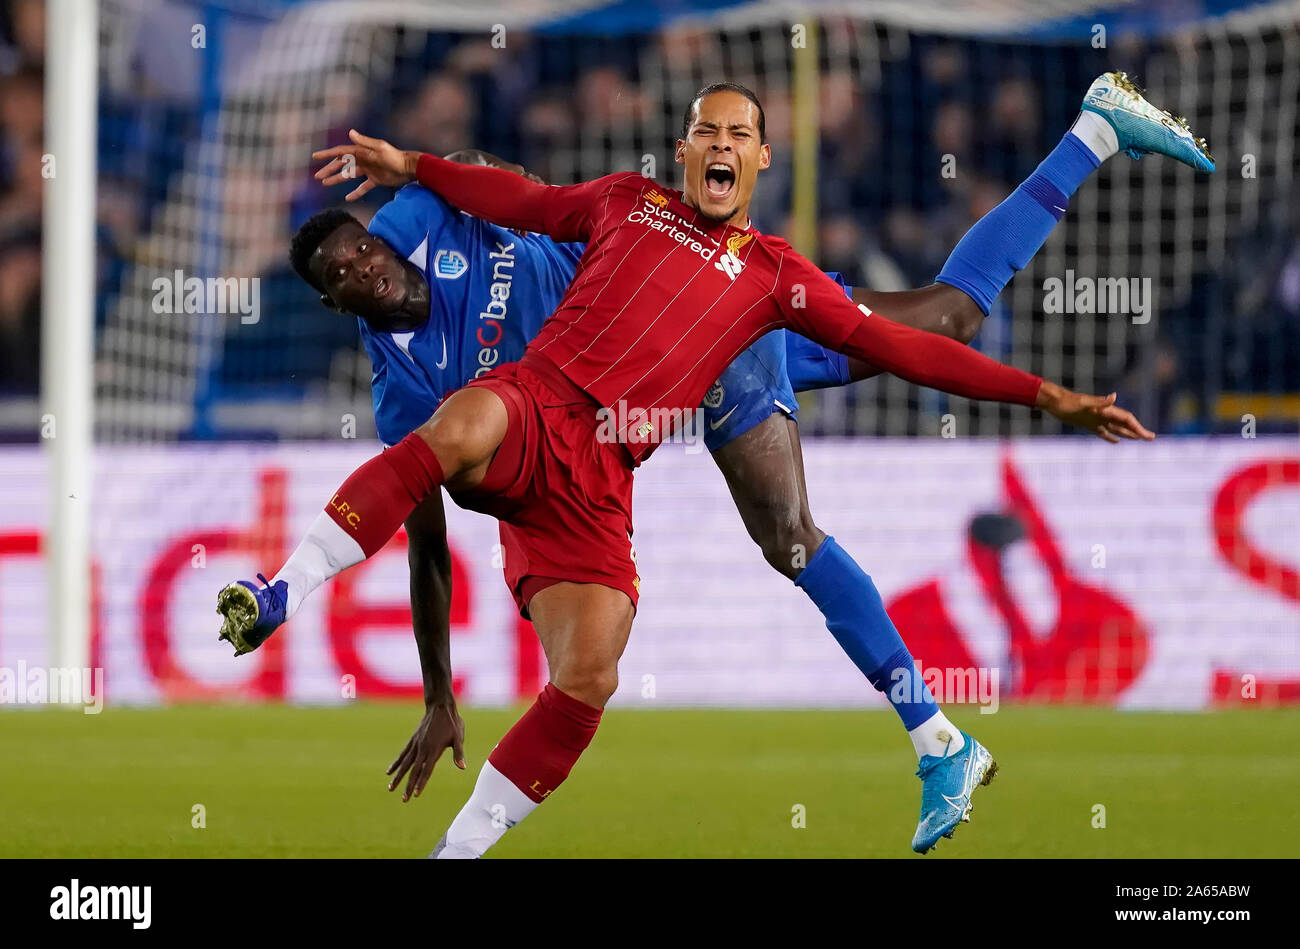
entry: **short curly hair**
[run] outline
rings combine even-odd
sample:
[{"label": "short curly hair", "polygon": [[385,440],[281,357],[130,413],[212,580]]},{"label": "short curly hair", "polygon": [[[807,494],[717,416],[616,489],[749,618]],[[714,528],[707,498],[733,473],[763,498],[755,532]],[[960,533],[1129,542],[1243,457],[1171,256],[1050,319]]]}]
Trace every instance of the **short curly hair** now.
[{"label": "short curly hair", "polygon": [[319,292],[324,293],[326,289],[318,283],[309,266],[310,259],[322,242],[342,225],[349,223],[361,224],[353,215],[340,208],[330,208],[317,213],[308,219],[298,230],[292,238],[289,254],[290,261],[296,273]]}]

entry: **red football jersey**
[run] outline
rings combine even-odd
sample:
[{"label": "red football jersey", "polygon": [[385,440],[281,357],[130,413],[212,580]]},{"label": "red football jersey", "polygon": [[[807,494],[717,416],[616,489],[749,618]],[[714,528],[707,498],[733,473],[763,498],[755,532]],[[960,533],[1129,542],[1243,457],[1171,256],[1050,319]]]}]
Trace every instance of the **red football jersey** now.
[{"label": "red football jersey", "polygon": [[972,398],[1034,404],[1041,379],[995,362],[954,341],[891,322],[848,300],[839,286],[779,238],[711,220],[683,203],[682,194],[635,173],[616,174],[574,186],[544,186],[499,169],[456,164],[425,155],[419,161],[418,180],[467,212],[501,225],[545,233],[558,241],[585,241],[588,246],[565,296],[528,348],[553,361],[574,383],[607,408],[635,462],[640,463],[670,431],[659,421],[696,410],[704,394],[729,363],[763,334],[784,327],[912,381]]}]

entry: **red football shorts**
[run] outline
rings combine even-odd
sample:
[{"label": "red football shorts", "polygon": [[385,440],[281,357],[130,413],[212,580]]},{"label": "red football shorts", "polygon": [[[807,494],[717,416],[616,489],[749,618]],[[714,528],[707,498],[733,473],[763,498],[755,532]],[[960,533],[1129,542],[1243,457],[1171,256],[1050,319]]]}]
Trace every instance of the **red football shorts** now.
[{"label": "red football shorts", "polygon": [[499,520],[506,582],[523,617],[528,618],[527,604],[537,592],[557,582],[598,583],[624,592],[636,607],[640,595],[633,545],[631,509],[633,473],[630,457],[622,445],[598,438],[597,404],[545,357],[529,353],[518,363],[506,364],[466,384],[492,390],[505,404],[509,417],[507,432],[478,488],[452,495],[460,507],[491,515]]}]

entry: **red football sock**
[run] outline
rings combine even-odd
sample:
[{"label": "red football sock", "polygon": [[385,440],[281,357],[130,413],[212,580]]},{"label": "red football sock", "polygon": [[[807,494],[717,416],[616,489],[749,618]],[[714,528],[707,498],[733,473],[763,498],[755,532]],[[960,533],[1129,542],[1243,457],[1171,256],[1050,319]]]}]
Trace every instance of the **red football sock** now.
[{"label": "red football sock", "polygon": [[387,543],[418,503],[443,482],[443,471],[433,451],[418,434],[412,433],[360,467],[345,481],[325,508],[325,512],[358,543],[367,557],[371,556]]},{"label": "red football sock", "polygon": [[540,802],[566,779],[571,769],[594,736],[603,710],[592,707],[564,693],[549,682],[534,704],[501,740],[488,759],[495,768],[534,801]]}]

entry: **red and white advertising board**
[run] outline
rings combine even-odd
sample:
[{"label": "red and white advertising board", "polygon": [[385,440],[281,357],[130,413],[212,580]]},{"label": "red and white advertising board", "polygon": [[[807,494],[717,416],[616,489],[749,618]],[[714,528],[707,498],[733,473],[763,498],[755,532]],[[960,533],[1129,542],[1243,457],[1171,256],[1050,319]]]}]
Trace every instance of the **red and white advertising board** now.
[{"label": "red and white advertising board", "polygon": [[[804,446],[814,518],[870,572],[922,668],[997,669],[999,700],[1094,701],[1128,707],[1197,708],[1226,703],[1300,702],[1300,452],[1294,439],[1178,439],[1114,446],[1083,438],[1020,440],[823,440]],[[215,593],[230,579],[272,574],[345,475],[375,451],[371,443],[98,448],[93,499],[95,664],[104,667],[108,704],[223,697],[336,703],[348,697],[419,696],[420,673],[410,626],[403,538],[325,587],[262,650],[236,661],[216,638]],[[742,527],[720,475],[707,455],[668,445],[638,472],[635,511],[642,599],[614,703],[709,706],[859,706],[881,701],[839,649],[804,594],[768,567]],[[532,697],[546,674],[533,632],[515,613],[502,583],[495,522],[448,505],[449,536],[455,559],[452,652],[463,702],[492,705]],[[0,449],[7,503],[0,509],[0,667],[48,662],[44,571],[40,556],[47,503],[43,456],[37,448]],[[972,523],[980,516],[1018,538],[996,550]]]}]

